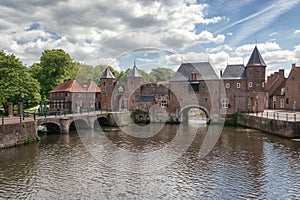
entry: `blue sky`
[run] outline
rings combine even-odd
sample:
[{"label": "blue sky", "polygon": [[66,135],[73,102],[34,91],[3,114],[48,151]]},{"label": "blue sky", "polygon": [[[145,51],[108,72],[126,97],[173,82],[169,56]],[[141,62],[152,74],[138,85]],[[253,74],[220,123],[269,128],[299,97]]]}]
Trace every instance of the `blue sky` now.
[{"label": "blue sky", "polygon": [[46,49],[62,48],[76,61],[91,65],[108,64],[119,70],[125,70],[133,65],[134,59],[139,68],[148,71],[157,67],[169,67],[176,70],[182,62],[210,61],[217,71],[225,68],[227,63],[234,64],[246,63],[256,43],[268,67],[267,74],[271,73],[283,67],[288,75],[292,63],[300,63],[300,24],[299,20],[300,0],[268,0],[264,1],[258,0],[231,1],[227,0],[186,0],[150,1],[120,0],[113,1],[103,0],[96,1],[70,0],[49,1],[37,0],[20,1],[16,0],[2,0],[0,7],[0,47],[8,53],[13,53],[28,66],[39,61],[42,52]]}]

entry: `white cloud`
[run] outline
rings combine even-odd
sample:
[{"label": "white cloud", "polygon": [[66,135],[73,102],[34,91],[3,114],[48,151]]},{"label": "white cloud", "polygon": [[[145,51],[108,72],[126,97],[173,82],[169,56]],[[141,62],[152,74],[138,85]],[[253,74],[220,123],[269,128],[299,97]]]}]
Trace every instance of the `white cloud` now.
[{"label": "white cloud", "polygon": [[[76,0],[62,1],[36,1],[22,2],[15,0],[5,1],[0,5],[0,12],[4,17],[0,21],[0,26],[1,30],[0,35],[2,39],[0,42],[2,48],[14,54],[28,64],[38,61],[42,51],[49,48],[60,48],[71,54],[71,57],[76,60],[85,62],[89,59],[96,61],[100,57],[114,57],[132,49],[148,47],[175,49],[175,50],[182,49],[191,44],[199,42],[206,43],[222,43],[225,39],[225,35],[220,35],[214,36],[211,32],[205,31],[197,35],[194,30],[197,24],[208,24],[217,23],[221,20],[221,16],[206,17],[207,4],[197,4],[196,0],[150,1],[137,1],[133,0],[123,1],[122,0],[112,1],[105,0],[96,2]],[[34,23],[40,25],[36,29],[26,30]],[[153,26],[152,30],[148,28]]]},{"label": "white cloud", "polygon": [[278,35],[278,32],[271,32],[273,33],[269,34],[269,37],[272,37]]},{"label": "white cloud", "polygon": [[296,30],[295,29],[294,34],[296,34],[300,33],[300,30]]}]

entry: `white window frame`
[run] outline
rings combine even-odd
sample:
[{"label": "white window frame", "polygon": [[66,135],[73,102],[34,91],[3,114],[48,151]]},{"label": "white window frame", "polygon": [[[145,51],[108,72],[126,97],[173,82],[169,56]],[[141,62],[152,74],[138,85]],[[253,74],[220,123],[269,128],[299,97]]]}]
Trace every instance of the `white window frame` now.
[{"label": "white window frame", "polygon": [[230,83],[226,83],[225,86],[226,88],[230,88]]},{"label": "white window frame", "polygon": [[242,87],[241,86],[240,82],[239,84],[238,82],[236,86],[238,87],[236,88],[238,88]]},{"label": "white window frame", "polygon": [[262,82],[262,88],[266,87],[265,86],[265,82]]},{"label": "white window frame", "polygon": [[284,108],[284,100],[286,99],[280,99],[280,108]]},{"label": "white window frame", "polygon": [[228,108],[229,103],[229,99],[223,99],[222,102],[222,108]]},{"label": "white window frame", "polygon": [[249,82],[249,87],[252,87],[253,85],[253,83],[251,82]]},{"label": "white window frame", "polygon": [[167,104],[167,101],[163,99],[162,101],[161,99],[161,107],[165,108]]}]

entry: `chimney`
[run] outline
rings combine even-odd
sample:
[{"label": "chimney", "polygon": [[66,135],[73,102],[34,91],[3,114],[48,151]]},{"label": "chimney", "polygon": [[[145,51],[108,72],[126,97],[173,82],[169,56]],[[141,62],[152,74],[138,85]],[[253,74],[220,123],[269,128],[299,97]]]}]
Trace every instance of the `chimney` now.
[{"label": "chimney", "polygon": [[279,69],[279,75],[282,77],[284,77],[284,69]]},{"label": "chimney", "polygon": [[296,67],[296,64],[294,62],[292,65],[292,69]]},{"label": "chimney", "polygon": [[220,77],[222,77],[222,70],[220,70]]}]

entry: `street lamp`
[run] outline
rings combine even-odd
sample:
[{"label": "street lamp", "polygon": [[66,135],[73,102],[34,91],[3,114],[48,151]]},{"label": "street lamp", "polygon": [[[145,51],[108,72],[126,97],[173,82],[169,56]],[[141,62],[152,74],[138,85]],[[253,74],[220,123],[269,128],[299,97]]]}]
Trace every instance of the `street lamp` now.
[{"label": "street lamp", "polygon": [[293,104],[293,109],[295,113],[296,107],[296,101],[294,101]]},{"label": "street lamp", "polygon": [[24,93],[21,93],[22,103],[22,113],[19,114],[22,115],[23,121],[24,119]]}]

